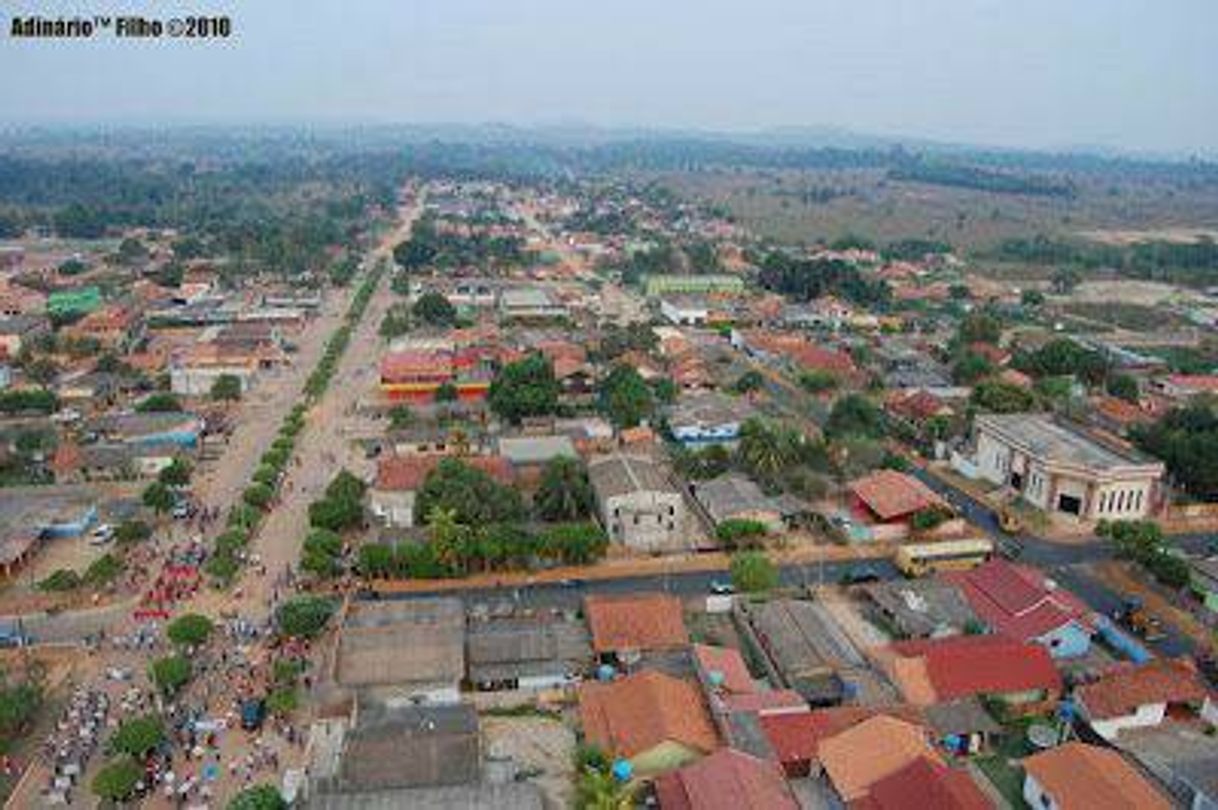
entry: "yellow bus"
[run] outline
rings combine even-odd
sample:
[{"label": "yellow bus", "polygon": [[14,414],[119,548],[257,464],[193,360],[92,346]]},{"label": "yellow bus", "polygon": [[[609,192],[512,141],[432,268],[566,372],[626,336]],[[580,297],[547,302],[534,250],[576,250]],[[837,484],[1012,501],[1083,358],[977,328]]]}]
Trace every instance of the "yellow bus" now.
[{"label": "yellow bus", "polygon": [[971,569],[992,557],[995,549],[993,541],[987,538],[965,539],[929,543],[907,544],[899,546],[894,557],[895,564],[906,576],[914,577],[922,576],[932,571],[961,570]]}]

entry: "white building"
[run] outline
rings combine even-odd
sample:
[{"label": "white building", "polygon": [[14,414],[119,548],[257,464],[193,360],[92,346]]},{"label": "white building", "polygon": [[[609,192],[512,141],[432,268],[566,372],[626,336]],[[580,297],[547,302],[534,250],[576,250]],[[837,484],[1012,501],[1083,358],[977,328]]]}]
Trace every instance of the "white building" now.
[{"label": "white building", "polygon": [[592,460],[589,464],[589,477],[596,494],[602,524],[611,540],[639,550],[652,552],[684,550],[687,546],[687,522],[689,518],[683,495],[669,480],[662,466],[655,460],[644,456],[616,454]]},{"label": "white building", "polygon": [[976,465],[980,476],[994,483],[1011,487],[1034,506],[1046,511],[1072,515],[1085,520],[1142,518],[1152,513],[1158,505],[1160,481],[1164,473],[1164,464],[1145,459],[1113,443],[1103,443],[1077,428],[1045,414],[986,414],[976,417],[974,427],[976,439]]},{"label": "white building", "polygon": [[667,297],[660,300],[660,307],[661,315],[672,324],[686,326],[702,326],[707,323],[709,316],[709,308],[701,300],[690,298],[677,298]]}]

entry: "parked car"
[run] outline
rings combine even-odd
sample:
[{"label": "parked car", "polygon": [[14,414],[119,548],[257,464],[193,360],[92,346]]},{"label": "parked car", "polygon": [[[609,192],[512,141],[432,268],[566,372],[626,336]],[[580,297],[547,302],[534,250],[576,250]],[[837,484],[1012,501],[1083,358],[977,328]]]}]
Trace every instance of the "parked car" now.
[{"label": "parked car", "polygon": [[261,728],[267,713],[265,700],[258,698],[243,700],[240,707],[240,720],[242,729],[249,731],[255,731]]},{"label": "parked car", "polygon": [[869,563],[863,563],[852,566],[844,572],[841,578],[842,583],[849,585],[869,583],[879,581],[881,577],[879,570],[873,565]]},{"label": "parked car", "polygon": [[717,595],[731,595],[735,593],[735,588],[730,581],[716,579],[709,582],[709,589],[712,594]]},{"label": "parked car", "polygon": [[110,542],[114,537],[114,528],[109,524],[102,524],[93,529],[90,534],[88,542],[92,545],[103,545]]}]

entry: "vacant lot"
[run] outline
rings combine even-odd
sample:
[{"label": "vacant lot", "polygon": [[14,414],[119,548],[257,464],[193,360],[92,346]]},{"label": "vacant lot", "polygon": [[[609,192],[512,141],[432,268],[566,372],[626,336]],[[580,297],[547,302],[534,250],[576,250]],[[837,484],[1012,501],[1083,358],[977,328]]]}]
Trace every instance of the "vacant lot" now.
[{"label": "vacant lot", "polygon": [[483,715],[481,723],[488,759],[511,759],[522,773],[532,774],[531,781],[535,782],[545,795],[547,806],[558,808],[572,806],[573,792],[575,735],[569,726],[559,719],[542,716],[501,717]]},{"label": "vacant lot", "polygon": [[1105,236],[1166,233],[1178,236],[1218,230],[1218,188],[1184,187],[1165,181],[1093,174],[1070,176],[1079,191],[1074,198],[1005,194],[889,180],[882,169],[792,170],[719,169],[693,172],[669,172],[649,177],[676,191],[726,208],[754,233],[779,240],[810,243],[855,233],[881,243],[912,237],[939,239],[969,251],[991,247],[1003,239],[1043,234],[1067,238],[1087,233]]}]

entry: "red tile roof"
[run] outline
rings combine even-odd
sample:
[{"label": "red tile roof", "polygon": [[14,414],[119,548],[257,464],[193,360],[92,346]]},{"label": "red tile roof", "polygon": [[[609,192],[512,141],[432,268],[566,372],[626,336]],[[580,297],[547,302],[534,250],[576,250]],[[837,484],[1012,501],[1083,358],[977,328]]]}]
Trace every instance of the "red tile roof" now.
[{"label": "red tile roof", "polygon": [[586,682],[578,687],[578,702],[585,735],[593,743],[616,756],[631,758],[665,742],[673,741],[703,753],[709,753],[719,746],[719,739],[699,689],[694,683],[653,670],[645,670],[608,683]]},{"label": "red tile roof", "polygon": [[975,613],[995,631],[1019,640],[1028,640],[1038,638],[1071,622],[1075,622],[1087,630],[1092,626],[1092,611],[1077,597],[1048,580],[1038,569],[997,559],[985,563],[969,571],[943,573],[944,578],[961,589]]},{"label": "red tile roof", "polygon": [[383,457],[379,460],[375,488],[384,491],[409,492],[420,488],[428,475],[443,459],[452,458],[473,468],[487,473],[499,483],[507,485],[514,481],[514,471],[510,462],[501,456],[466,456],[458,458],[439,454],[418,454],[414,455]]},{"label": "red tile roof", "polygon": [[752,348],[771,354],[789,357],[797,364],[807,369],[823,370],[845,375],[851,374],[857,370],[850,354],[814,345],[802,337],[795,335],[777,334],[755,330],[744,334],[745,341]]},{"label": "red tile roof", "polygon": [[774,764],[726,747],[693,764],[662,776],[656,780],[655,787],[661,810],[796,810],[800,806],[793,796],[782,774]]},{"label": "red tile roof", "polygon": [[1160,659],[1152,660],[1139,666],[1123,665],[1101,676],[1099,680],[1077,687],[1075,694],[1090,719],[1102,720],[1134,714],[1141,705],[1165,703],[1199,703],[1206,698],[1208,691],[1194,666],[1186,659]]},{"label": "red tile roof", "polygon": [[1218,375],[1201,375],[1173,374],[1166,378],[1173,386],[1188,390],[1202,392],[1218,392]]},{"label": "red tile roof", "polygon": [[931,685],[939,703],[976,695],[996,695],[1043,690],[1054,696],[1061,691],[1062,682],[1048,651],[1040,644],[1022,642],[1001,636],[960,636],[940,639],[903,641],[892,644],[889,649],[902,657],[923,659]]},{"label": "red tile roof", "polygon": [[929,808],[936,810],[990,810],[994,805],[965,771],[953,769],[926,758],[920,758],[908,766],[874,783],[867,797],[851,805],[851,810],[925,810]]},{"label": "red tile roof", "polygon": [[1097,399],[1094,404],[1095,410],[1115,424],[1125,427],[1137,424],[1147,424],[1155,420],[1155,416],[1135,404],[1116,397],[1106,396]]},{"label": "red tile roof", "polygon": [[451,376],[453,372],[453,354],[445,350],[408,350],[391,352],[382,358],[380,366],[380,375],[383,382],[392,382],[408,380],[417,375],[426,375]]},{"label": "red tile roof", "polygon": [[887,400],[886,405],[889,411],[918,423],[946,411],[950,412],[951,408],[941,399],[928,391],[919,389],[914,391],[906,392],[897,392]]},{"label": "red tile roof", "polygon": [[881,520],[886,521],[907,517],[927,507],[945,505],[942,499],[919,480],[896,470],[882,469],[854,481],[849,486],[851,492],[865,504],[867,508]]},{"label": "red tile roof", "polygon": [[748,694],[757,691],[754,682],[740,653],[735,649],[696,644],[691,649],[699,668],[709,679],[710,673],[717,673],[722,679],[719,686],[723,691],[738,694]]},{"label": "red tile roof", "polygon": [[781,764],[790,765],[815,760],[820,742],[874,717],[888,716],[916,725],[922,725],[922,714],[916,707],[905,705],[895,705],[888,707],[845,706],[806,712],[763,715],[759,718],[762,729]]},{"label": "red tile roof", "polygon": [[920,758],[937,759],[937,754],[929,743],[924,729],[887,716],[874,717],[822,741],[819,747],[819,757],[825,772],[837,793],[847,802],[853,802],[866,796],[875,784],[905,768]]},{"label": "red tile roof", "polygon": [[683,619],[681,604],[678,598],[664,594],[635,594],[626,596],[591,595],[585,598],[585,611],[592,636],[593,649],[598,653],[625,651],[665,650],[685,647],[688,643],[688,635]]}]

